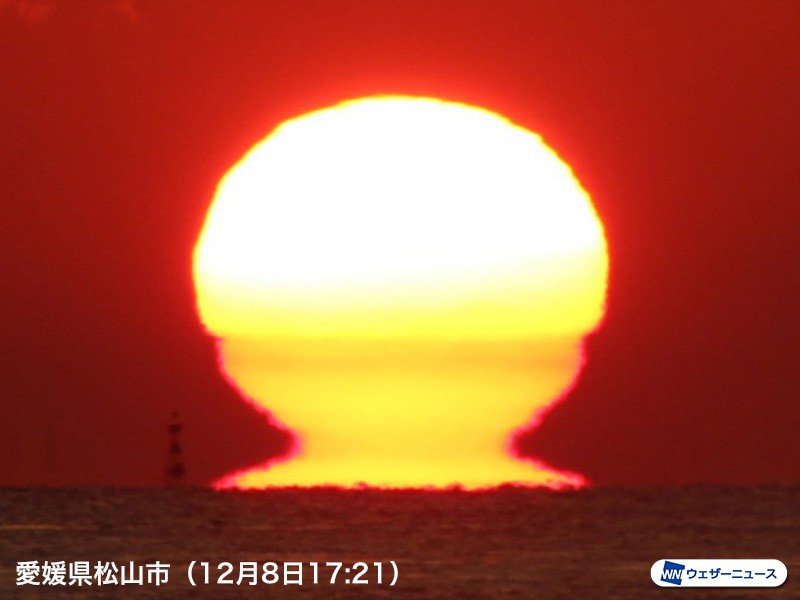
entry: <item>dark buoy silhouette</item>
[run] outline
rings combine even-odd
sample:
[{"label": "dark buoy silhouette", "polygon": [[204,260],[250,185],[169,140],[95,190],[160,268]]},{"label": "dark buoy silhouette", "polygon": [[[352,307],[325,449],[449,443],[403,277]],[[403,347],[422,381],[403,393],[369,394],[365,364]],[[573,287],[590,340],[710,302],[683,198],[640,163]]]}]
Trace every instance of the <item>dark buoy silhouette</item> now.
[{"label": "dark buoy silhouette", "polygon": [[181,439],[181,435],[183,428],[177,411],[173,411],[170,422],[167,429],[169,436],[169,447],[167,465],[165,474],[167,487],[176,487],[181,485],[186,474],[186,470],[183,458]]}]

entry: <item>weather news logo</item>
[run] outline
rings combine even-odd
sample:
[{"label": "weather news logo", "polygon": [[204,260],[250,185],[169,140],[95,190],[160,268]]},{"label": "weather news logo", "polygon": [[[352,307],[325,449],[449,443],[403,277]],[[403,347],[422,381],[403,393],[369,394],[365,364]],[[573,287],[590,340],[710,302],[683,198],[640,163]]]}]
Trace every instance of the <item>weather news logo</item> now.
[{"label": "weather news logo", "polygon": [[670,560],[658,560],[651,566],[651,577],[654,583],[661,587],[778,587],[786,581],[788,573],[786,567],[780,560],[768,559],[674,559]]},{"label": "weather news logo", "polygon": [[681,564],[669,561],[664,561],[664,565],[661,577],[661,581],[677,585],[681,585],[682,581],[682,576],[685,566]]}]

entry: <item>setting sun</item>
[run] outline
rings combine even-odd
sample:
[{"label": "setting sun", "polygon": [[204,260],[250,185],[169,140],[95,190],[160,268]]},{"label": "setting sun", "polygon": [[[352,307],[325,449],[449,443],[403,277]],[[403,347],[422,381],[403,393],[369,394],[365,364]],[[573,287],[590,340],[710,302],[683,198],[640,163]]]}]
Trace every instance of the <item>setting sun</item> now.
[{"label": "setting sun", "polygon": [[491,112],[479,108],[427,98],[377,97],[344,103],[285,122],[241,159],[221,180],[193,255],[199,314],[208,331],[218,338],[223,370],[250,400],[296,434],[296,448],[292,458],[228,477],[220,484],[247,487],[290,485],[460,486],[476,488],[508,483],[527,485],[581,485],[583,478],[509,455],[511,435],[563,395],[582,367],[582,338],[597,326],[603,316],[608,260],[602,226],[584,189],[564,162],[536,135]]}]

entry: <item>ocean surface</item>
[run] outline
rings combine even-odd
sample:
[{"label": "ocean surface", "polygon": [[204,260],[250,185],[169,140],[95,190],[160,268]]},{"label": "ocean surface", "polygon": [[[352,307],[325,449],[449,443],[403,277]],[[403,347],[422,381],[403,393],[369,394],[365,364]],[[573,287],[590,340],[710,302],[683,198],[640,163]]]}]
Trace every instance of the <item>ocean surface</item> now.
[{"label": "ocean surface", "polygon": [[[698,486],[679,488],[605,489],[559,492],[510,488],[478,493],[409,491],[275,490],[263,492],[215,492],[203,489],[133,490],[98,488],[43,489],[39,488],[0,489],[0,598],[459,598],[562,598],[601,599],[800,598],[800,487],[731,488]],[[663,589],[650,580],[650,565],[661,558],[775,558],[787,565],[789,578],[782,587],[771,589]],[[140,565],[169,564],[165,583],[154,567],[144,571],[143,585],[93,582],[92,586],[63,585],[17,585],[19,562],[30,562],[41,569],[34,579],[42,583],[44,561],[57,581],[58,561],[79,570],[87,565],[93,575],[97,562],[125,566],[134,579]],[[189,565],[194,561],[195,587],[189,582]],[[334,583],[329,582],[336,564],[342,563]],[[302,584],[295,583],[302,570]]]}]

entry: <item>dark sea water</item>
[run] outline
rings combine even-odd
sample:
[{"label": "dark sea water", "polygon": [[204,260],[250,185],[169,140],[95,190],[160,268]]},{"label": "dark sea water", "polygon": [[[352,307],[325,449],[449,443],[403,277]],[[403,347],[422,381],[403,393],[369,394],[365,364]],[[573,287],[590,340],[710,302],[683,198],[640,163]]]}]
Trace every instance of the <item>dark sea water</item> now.
[{"label": "dark sea water", "polygon": [[[214,492],[206,490],[0,489],[0,598],[462,598],[617,598],[622,599],[677,598],[800,598],[800,487],[753,488],[688,487],[671,489],[597,489],[563,492],[505,489],[479,493],[404,491],[275,490],[264,492]],[[775,558],[784,562],[790,575],[786,584],[776,589],[663,589],[650,581],[650,565],[660,558]],[[66,561],[114,562],[118,566],[170,563],[166,584],[69,586],[17,586],[18,561]],[[302,562],[304,584],[236,585],[241,561],[263,563]],[[196,560],[194,576],[202,582],[201,560],[209,564],[209,585],[190,586],[186,569]],[[354,563],[368,562],[365,585],[344,582],[355,576]],[[333,567],[324,567],[326,561],[345,563],[334,585],[328,583]],[[224,562],[232,563],[232,584],[216,583],[225,570]],[[311,582],[313,562],[320,563],[317,585]],[[390,587],[393,559],[399,569],[396,584]],[[378,585],[376,561],[381,563],[382,583]]]}]

